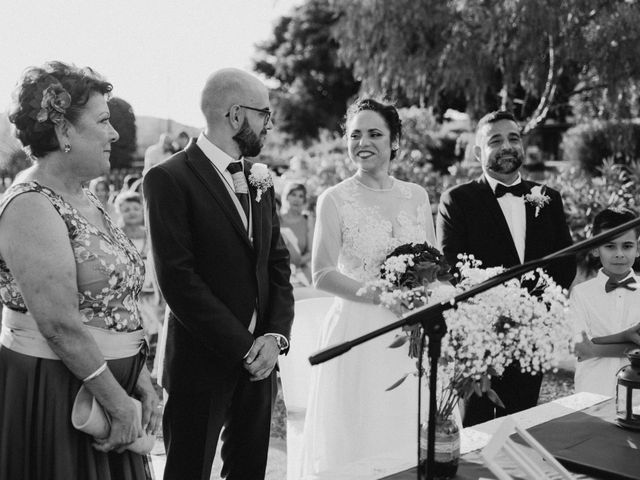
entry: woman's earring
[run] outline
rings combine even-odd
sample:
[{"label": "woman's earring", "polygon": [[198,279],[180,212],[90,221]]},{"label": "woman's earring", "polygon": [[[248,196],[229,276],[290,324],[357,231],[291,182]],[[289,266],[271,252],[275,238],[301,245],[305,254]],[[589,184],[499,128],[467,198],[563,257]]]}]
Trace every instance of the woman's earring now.
[{"label": "woman's earring", "polygon": [[395,151],[399,150],[399,142],[395,141],[394,141],[391,146],[391,149]]},{"label": "woman's earring", "polygon": [[69,153],[71,151],[71,147],[70,144],[66,143],[63,148],[63,149],[65,153]]}]

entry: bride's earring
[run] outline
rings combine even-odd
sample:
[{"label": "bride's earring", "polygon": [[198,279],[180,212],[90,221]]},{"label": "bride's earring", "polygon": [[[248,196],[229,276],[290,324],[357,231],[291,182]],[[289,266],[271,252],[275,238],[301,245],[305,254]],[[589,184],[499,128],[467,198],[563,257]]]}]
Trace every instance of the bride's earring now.
[{"label": "bride's earring", "polygon": [[71,147],[70,144],[66,143],[67,144],[64,144],[63,150],[65,153],[69,153],[71,151]]}]

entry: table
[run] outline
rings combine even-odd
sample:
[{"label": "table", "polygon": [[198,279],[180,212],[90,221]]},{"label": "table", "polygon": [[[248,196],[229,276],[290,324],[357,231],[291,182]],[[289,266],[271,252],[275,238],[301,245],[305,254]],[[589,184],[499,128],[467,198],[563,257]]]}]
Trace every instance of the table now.
[{"label": "table", "polygon": [[[565,436],[560,435],[553,445],[552,453],[562,452],[563,446],[566,446],[575,426],[581,424],[579,415],[588,416],[584,411],[590,409],[611,417],[613,406],[610,397],[587,393],[577,393],[512,415],[520,425],[529,430],[540,442],[540,438],[536,433],[536,429],[548,429],[557,423],[560,427],[556,433],[564,432]],[[416,478],[415,473],[410,473],[411,465],[404,465],[392,458],[370,458],[313,477],[308,480],[363,480],[367,479],[412,480]],[[461,433],[461,447],[462,461],[457,478],[464,479],[494,478],[489,471],[483,468],[479,451],[489,442],[493,433],[497,430],[505,419],[501,418],[463,429]],[[595,439],[586,436],[580,437],[576,431],[576,442],[583,442],[585,447]],[[640,433],[632,432],[628,436],[640,446]],[[601,479],[606,477],[590,476],[583,473],[575,477],[582,479]],[[605,421],[590,415],[594,422],[603,422]],[[640,478],[640,468],[636,477],[632,476],[627,478]],[[608,427],[618,429],[609,422]],[[619,429],[618,432],[629,432]],[[575,423],[563,423],[571,421]]]}]

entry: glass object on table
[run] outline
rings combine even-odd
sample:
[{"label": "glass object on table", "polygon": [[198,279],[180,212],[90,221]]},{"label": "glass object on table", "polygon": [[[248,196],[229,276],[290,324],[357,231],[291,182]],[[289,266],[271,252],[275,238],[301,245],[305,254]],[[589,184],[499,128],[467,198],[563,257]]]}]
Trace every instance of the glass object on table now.
[{"label": "glass object on table", "polygon": [[640,430],[640,348],[634,348],[626,354],[631,363],[621,368],[617,373],[616,396],[616,421],[619,426],[636,430]]},{"label": "glass object on table", "polygon": [[[435,437],[434,474],[433,476],[434,480],[447,480],[455,477],[458,469],[460,454],[460,431],[458,425],[451,416],[444,418],[436,416]],[[428,424],[425,422],[421,425],[420,436],[420,462],[421,478],[426,478],[427,472]]]}]

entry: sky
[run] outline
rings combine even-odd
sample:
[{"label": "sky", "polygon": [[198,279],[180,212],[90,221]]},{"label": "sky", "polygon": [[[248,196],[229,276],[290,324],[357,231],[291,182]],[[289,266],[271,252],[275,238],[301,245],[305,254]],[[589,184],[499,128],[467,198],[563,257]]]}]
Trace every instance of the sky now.
[{"label": "sky", "polygon": [[199,109],[199,96],[207,76],[218,68],[235,67],[250,70],[256,44],[270,38],[275,22],[304,0],[0,0],[0,112],[8,107],[13,89],[23,70],[28,66],[40,65],[49,60],[59,60],[93,68],[107,78],[114,86],[113,94],[130,103],[136,115],[149,115],[173,120],[195,127],[203,127],[204,120]]}]

